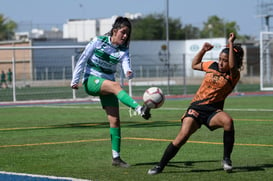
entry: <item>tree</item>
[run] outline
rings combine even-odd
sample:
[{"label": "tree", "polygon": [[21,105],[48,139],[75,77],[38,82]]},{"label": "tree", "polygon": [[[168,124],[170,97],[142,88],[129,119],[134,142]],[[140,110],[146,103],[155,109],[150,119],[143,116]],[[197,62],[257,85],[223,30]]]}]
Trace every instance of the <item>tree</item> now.
[{"label": "tree", "polygon": [[0,14],[0,41],[6,40],[10,40],[13,39],[14,35],[14,32],[17,27],[17,25],[14,21],[7,19],[9,18],[4,17],[4,15]]},{"label": "tree", "polygon": [[240,28],[239,27],[235,21],[227,22],[223,19],[220,18],[216,16],[210,16],[207,21],[203,24],[204,26],[202,30],[201,31],[201,38],[226,37],[228,37],[230,32],[234,32],[237,35]]},{"label": "tree", "polygon": [[200,32],[199,28],[195,27],[190,24],[188,25],[187,25],[182,29],[183,33],[185,36],[183,39],[198,39],[200,36]]},{"label": "tree", "polygon": [[[182,25],[179,19],[175,19],[169,18],[169,39],[174,40],[176,40],[185,39],[185,35],[186,36],[184,31],[183,30]],[[166,39],[166,36],[163,37]]]},{"label": "tree", "polygon": [[[234,32],[239,40],[247,40],[252,38],[244,34],[243,36],[238,35],[239,27],[235,21],[231,21],[229,22],[222,19],[217,16],[209,16],[207,22],[203,23],[203,29],[200,30],[199,28],[194,26],[191,24],[187,24],[183,26],[179,19],[169,18],[169,40],[184,40],[189,39],[208,38],[212,38],[223,37],[228,38],[230,32]],[[133,27],[132,40],[166,40],[166,35],[165,18],[164,14],[151,14],[138,19],[132,21]]]},{"label": "tree", "polygon": [[164,17],[161,15],[149,15],[147,16],[133,21],[132,23],[133,25],[132,40],[158,40],[163,39],[164,29]]},{"label": "tree", "polygon": [[[165,16],[162,14],[151,14],[136,20],[131,21],[133,25],[132,40],[162,40],[166,39],[166,31]],[[181,23],[179,19],[174,19],[170,18],[168,19],[169,27],[169,39],[172,40],[179,40],[184,39],[186,38],[186,34],[187,32],[190,36],[191,35],[194,28],[192,29],[187,29],[187,31],[183,30],[182,24]]]}]

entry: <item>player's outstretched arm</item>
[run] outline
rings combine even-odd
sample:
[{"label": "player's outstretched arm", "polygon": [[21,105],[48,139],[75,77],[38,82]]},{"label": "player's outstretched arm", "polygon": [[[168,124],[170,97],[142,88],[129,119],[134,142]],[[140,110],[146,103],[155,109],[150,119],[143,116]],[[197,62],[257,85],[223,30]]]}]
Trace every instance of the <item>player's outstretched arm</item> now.
[{"label": "player's outstretched arm", "polygon": [[235,58],[234,57],[233,44],[236,38],[235,34],[234,33],[230,33],[228,41],[229,50],[233,50],[231,51],[229,51],[229,67],[232,72],[236,72]]},{"label": "player's outstretched arm", "polygon": [[202,59],[206,52],[212,49],[213,48],[213,44],[212,46],[211,44],[206,42],[201,49],[195,56],[193,59],[192,64],[192,69],[197,70],[202,70],[202,66],[201,65]]}]

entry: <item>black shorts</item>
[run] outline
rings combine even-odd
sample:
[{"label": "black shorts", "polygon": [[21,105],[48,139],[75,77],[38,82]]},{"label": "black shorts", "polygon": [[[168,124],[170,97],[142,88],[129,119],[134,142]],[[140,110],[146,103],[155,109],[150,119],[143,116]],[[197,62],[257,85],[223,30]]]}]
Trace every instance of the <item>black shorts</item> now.
[{"label": "black shorts", "polygon": [[205,125],[208,129],[212,131],[216,129],[217,128],[211,127],[209,125],[210,121],[214,115],[222,111],[221,109],[207,110],[200,109],[194,108],[190,106],[182,117],[181,120],[183,123],[183,119],[186,117],[192,117],[199,125],[200,128],[203,125]]}]

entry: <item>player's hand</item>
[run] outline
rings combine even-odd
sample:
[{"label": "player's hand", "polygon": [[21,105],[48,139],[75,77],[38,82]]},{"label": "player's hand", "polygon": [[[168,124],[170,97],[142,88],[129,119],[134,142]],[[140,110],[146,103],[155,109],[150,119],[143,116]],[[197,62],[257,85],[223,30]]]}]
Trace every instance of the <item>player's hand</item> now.
[{"label": "player's hand", "polygon": [[235,34],[234,33],[230,33],[228,41],[231,45],[232,44],[236,38]]},{"label": "player's hand", "polygon": [[214,46],[211,44],[207,42],[205,43],[204,44],[202,48],[203,51],[207,51],[211,50]]},{"label": "player's hand", "polygon": [[128,71],[126,74],[126,76],[128,79],[132,79],[134,77],[134,73],[132,71]]},{"label": "player's hand", "polygon": [[70,87],[73,89],[78,89],[79,88],[78,84],[75,84]]}]

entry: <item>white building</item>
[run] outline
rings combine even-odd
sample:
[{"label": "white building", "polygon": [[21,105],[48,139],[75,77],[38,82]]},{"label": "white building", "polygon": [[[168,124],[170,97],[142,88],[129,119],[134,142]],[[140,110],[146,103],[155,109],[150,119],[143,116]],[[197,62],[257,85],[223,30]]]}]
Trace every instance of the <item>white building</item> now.
[{"label": "white building", "polygon": [[50,29],[52,30],[36,29],[32,29],[31,32],[16,32],[15,35],[15,40],[21,40],[38,39],[62,39],[63,37],[63,32],[57,28],[54,27]]},{"label": "white building", "polygon": [[80,42],[89,41],[91,37],[95,36],[97,33],[97,21],[95,20],[78,20],[72,19],[67,21],[67,23],[63,25],[63,38],[76,38],[78,42]]},{"label": "white building", "polygon": [[[114,22],[117,17],[118,16],[112,16],[111,18],[93,19],[69,19],[67,23],[63,25],[63,38],[73,38],[77,39],[78,42],[85,42],[90,41],[93,37],[103,35],[109,31],[110,31]],[[132,14],[126,13],[125,16],[131,19],[136,19],[138,18],[142,15],[138,13],[136,14]]]}]

